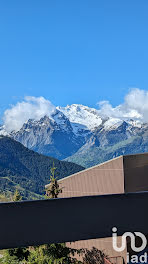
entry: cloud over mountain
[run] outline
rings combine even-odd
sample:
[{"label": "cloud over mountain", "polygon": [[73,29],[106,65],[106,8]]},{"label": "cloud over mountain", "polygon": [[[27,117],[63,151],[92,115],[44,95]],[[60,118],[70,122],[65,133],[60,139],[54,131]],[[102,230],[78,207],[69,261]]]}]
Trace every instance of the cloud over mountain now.
[{"label": "cloud over mountain", "polygon": [[124,120],[125,119],[129,119],[129,118],[137,120],[136,119],[143,121],[141,122],[148,122],[148,91],[137,89],[139,88],[134,88],[129,91],[129,92],[125,97],[123,103],[115,107],[112,106],[109,102],[110,101],[102,101],[98,103],[99,107],[99,113],[101,116],[108,117],[119,118]]},{"label": "cloud over mountain", "polygon": [[49,100],[47,100],[43,97],[31,97],[29,96],[24,98],[24,101],[20,102],[19,102],[15,105],[14,105],[9,109],[6,110],[3,117],[4,123],[7,131],[11,131],[14,130],[16,131],[20,129],[24,123],[30,119],[33,119],[38,120],[42,117],[46,115],[49,116],[55,111],[55,108]]}]

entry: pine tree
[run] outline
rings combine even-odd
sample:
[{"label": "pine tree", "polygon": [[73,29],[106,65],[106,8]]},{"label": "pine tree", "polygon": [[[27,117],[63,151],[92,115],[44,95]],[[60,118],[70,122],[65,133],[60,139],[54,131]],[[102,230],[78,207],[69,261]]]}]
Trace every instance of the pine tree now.
[{"label": "pine tree", "polygon": [[62,194],[62,189],[60,187],[58,183],[57,177],[55,177],[56,166],[55,168],[54,163],[53,161],[53,166],[50,171],[51,171],[50,181],[49,186],[46,190],[46,197],[47,199],[58,198],[58,196],[61,192]]},{"label": "pine tree", "polygon": [[[65,243],[60,243],[56,244],[44,245],[43,250],[43,255],[47,257],[49,257],[50,260],[52,260],[52,263],[56,263],[58,264],[60,263],[65,264],[69,264],[73,263],[77,264],[78,263],[82,263],[82,262],[77,260],[74,256],[75,254],[80,255],[83,253],[84,253],[84,249],[76,250],[78,249],[72,249],[68,247],[67,247]],[[46,189],[46,193],[45,197],[48,199],[58,198],[58,196],[61,192],[62,194],[62,187],[61,189],[58,183],[57,177],[55,177],[56,172],[56,166],[55,168],[54,163],[53,161],[53,165],[50,171],[51,171],[50,182],[48,188]]]},{"label": "pine tree", "polygon": [[22,200],[22,196],[21,196],[19,191],[18,190],[17,188],[14,194],[12,200],[14,201],[12,202],[21,201]]}]

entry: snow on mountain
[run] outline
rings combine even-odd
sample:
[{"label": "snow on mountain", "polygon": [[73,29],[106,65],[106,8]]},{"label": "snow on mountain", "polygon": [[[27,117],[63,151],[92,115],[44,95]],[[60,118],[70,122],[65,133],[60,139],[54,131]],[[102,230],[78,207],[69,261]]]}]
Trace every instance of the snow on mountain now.
[{"label": "snow on mountain", "polygon": [[115,118],[111,117],[107,119],[108,120],[104,122],[104,129],[107,130],[112,130],[116,129],[120,126],[121,126],[122,123],[125,122],[129,125],[129,127],[137,128],[141,128],[143,125],[140,120],[136,120],[128,119],[123,120],[119,118]]},{"label": "snow on mountain", "polygon": [[66,107],[62,107],[58,106],[57,109],[64,113],[65,116],[69,119],[72,124],[75,131],[77,132],[78,129],[94,130],[96,126],[97,128],[102,122],[102,120],[97,110],[93,108],[90,108],[90,107],[78,104],[73,104],[71,105],[67,105]]},{"label": "snow on mountain", "polygon": [[4,125],[2,125],[4,126],[0,125],[0,135],[5,136],[9,136],[9,134],[6,130]]},{"label": "snow on mountain", "polygon": [[121,119],[117,118],[109,118],[104,124],[104,126],[105,130],[114,129],[118,128],[123,122]]},{"label": "snow on mountain", "polygon": [[144,125],[141,121],[142,120],[133,120],[131,119],[127,121],[127,123],[134,127],[141,128],[143,127],[141,126],[145,126]]},{"label": "snow on mountain", "polygon": [[133,120],[129,118],[124,118],[108,116],[108,117],[101,116],[101,114],[99,110],[82,105],[78,104],[74,104],[70,105],[65,106],[67,107],[62,107],[58,106],[57,109],[64,113],[64,115],[68,118],[71,123],[71,125],[75,134],[83,133],[84,133],[85,130],[93,132],[95,130],[100,126],[102,125],[103,126],[105,130],[109,130],[116,129],[125,121],[126,122],[130,125],[134,127],[139,127],[139,129],[142,125],[142,123],[140,119]]},{"label": "snow on mountain", "polygon": [[62,112],[57,109],[56,109],[55,113],[51,116],[55,123],[56,124],[60,127],[58,128],[66,131],[70,131],[71,133],[72,129],[71,124],[69,120]]}]

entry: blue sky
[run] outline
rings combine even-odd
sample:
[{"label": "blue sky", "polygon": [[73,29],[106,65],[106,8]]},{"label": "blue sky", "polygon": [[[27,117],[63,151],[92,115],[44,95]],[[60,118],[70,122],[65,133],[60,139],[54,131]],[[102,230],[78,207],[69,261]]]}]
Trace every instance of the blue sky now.
[{"label": "blue sky", "polygon": [[0,3],[0,105],[0,115],[10,104],[14,104],[18,101],[22,100],[24,96],[43,96],[54,104],[64,106],[68,104],[79,103],[95,107],[97,102],[103,100],[109,100],[113,106],[120,104],[130,88],[137,87],[144,90],[148,90],[148,0],[101,0],[61,0],[1,0]]}]

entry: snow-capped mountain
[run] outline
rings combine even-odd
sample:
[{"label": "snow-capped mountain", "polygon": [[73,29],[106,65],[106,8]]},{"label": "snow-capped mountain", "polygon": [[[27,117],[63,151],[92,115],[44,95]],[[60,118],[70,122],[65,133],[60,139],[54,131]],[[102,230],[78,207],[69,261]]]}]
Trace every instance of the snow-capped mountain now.
[{"label": "snow-capped mountain", "polygon": [[57,109],[64,113],[65,116],[69,119],[71,123],[75,130],[76,125],[78,125],[78,128],[83,126],[83,129],[89,130],[93,130],[97,127],[102,123],[102,120],[99,114],[98,110],[94,109],[95,108],[90,108],[87,106],[85,106],[77,104],[71,104],[73,105],[68,105],[65,107],[57,107]]},{"label": "snow-capped mountain", "polygon": [[130,124],[134,127],[141,127],[142,123],[140,119],[138,120],[139,119],[134,120],[129,117],[130,118],[123,118],[107,116],[105,117],[101,115],[100,111],[95,109],[96,108],[91,108],[87,106],[76,104],[71,104],[73,105],[68,105],[65,107],[57,107],[57,109],[63,113],[69,120],[70,121],[74,131],[77,133],[77,129],[75,129],[76,126],[81,129],[82,125],[84,130],[92,131],[92,132],[96,130],[99,126],[103,124],[105,129],[107,130],[111,129],[116,128],[122,124],[125,120],[128,124]]},{"label": "snow-capped mountain", "polygon": [[[114,149],[118,149],[122,143],[125,146],[123,151],[118,151],[123,154],[134,150],[126,146],[138,136],[145,145],[143,146],[144,151],[148,151],[147,146],[148,136],[147,138],[148,124],[142,124],[140,119],[131,120],[130,118],[124,120],[118,117],[102,117],[98,110],[86,106],[75,104],[64,107],[57,107],[53,113],[49,116],[44,116],[39,120],[30,119],[25,122],[20,130],[16,131],[7,132],[4,126],[0,126],[0,135],[8,135],[20,142],[25,146],[40,153],[60,159],[68,158],[69,161],[73,161],[83,165],[88,166],[86,160],[90,160],[93,155],[95,155],[89,165],[93,165],[109,157],[102,153],[112,152],[112,156],[118,155],[118,152],[114,153]],[[98,155],[101,159],[97,159]]]},{"label": "snow-capped mountain", "polygon": [[27,121],[19,131],[12,131],[10,134],[11,137],[20,142],[25,146],[33,150],[46,155],[55,157],[59,159],[63,159],[70,155],[74,154],[85,142],[85,138],[80,135],[74,133],[71,124],[69,120],[63,113],[57,110],[52,114],[52,117],[50,118],[46,116],[37,121],[31,119]]}]

